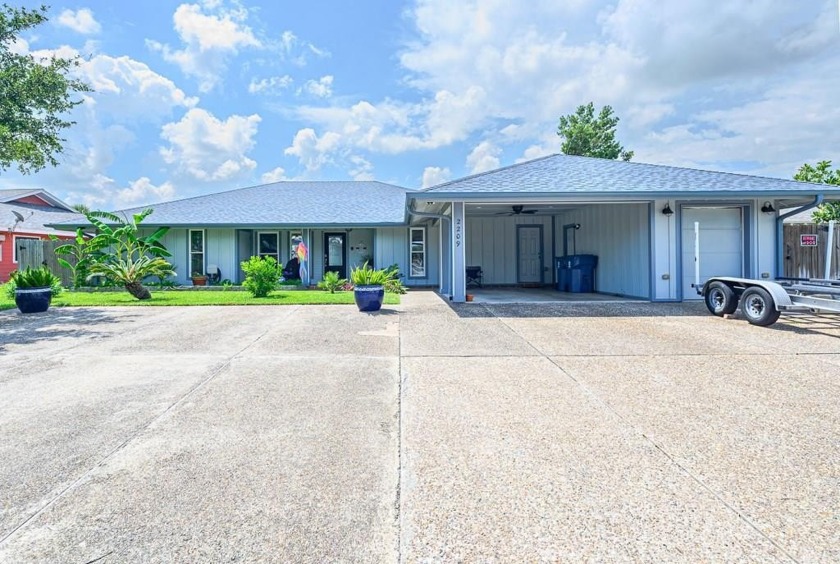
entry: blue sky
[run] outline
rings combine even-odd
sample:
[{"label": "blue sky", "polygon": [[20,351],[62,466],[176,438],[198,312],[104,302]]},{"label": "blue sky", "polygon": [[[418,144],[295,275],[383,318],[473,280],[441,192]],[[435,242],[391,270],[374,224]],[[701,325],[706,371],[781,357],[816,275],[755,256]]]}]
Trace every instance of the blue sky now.
[{"label": "blue sky", "polygon": [[44,187],[69,202],[107,208],[126,207],[286,179],[374,179],[416,188],[560,151],[556,120],[582,103],[611,104],[620,118],[619,139],[642,162],[789,177],[804,162],[831,159],[840,164],[840,27],[837,0],[746,0],[711,4],[706,0],[533,0],[528,2],[452,0],[275,1],[118,2],[94,0],[52,4],[48,21],[13,47],[20,52],[78,54],[85,58],[77,73],[96,89],[72,115],[77,124],[69,132],[61,166],[26,177],[9,170],[0,176],[2,187]]}]

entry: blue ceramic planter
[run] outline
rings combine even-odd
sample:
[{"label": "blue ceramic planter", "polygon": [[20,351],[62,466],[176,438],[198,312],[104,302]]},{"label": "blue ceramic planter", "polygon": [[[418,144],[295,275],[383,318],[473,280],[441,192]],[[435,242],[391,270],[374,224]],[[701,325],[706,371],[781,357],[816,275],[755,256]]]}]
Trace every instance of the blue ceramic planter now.
[{"label": "blue ceramic planter", "polygon": [[355,302],[359,310],[363,312],[374,312],[380,310],[384,300],[384,287],[380,285],[363,285],[354,287],[354,296]]},{"label": "blue ceramic planter", "polygon": [[52,292],[50,287],[44,288],[33,288],[15,289],[15,302],[20,311],[25,314],[32,313],[38,313],[47,311],[50,305],[52,296]]}]

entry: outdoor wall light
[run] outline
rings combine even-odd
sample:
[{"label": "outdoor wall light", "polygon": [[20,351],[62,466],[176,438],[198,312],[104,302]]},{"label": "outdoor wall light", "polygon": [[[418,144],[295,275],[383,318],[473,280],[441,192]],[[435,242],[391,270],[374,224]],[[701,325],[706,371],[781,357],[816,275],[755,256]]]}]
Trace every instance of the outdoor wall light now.
[{"label": "outdoor wall light", "polygon": [[668,217],[672,216],[674,213],[670,206],[670,205],[669,201],[661,211],[662,214]]},{"label": "outdoor wall light", "polygon": [[776,211],[771,202],[767,201],[765,201],[761,209],[761,212],[769,214],[775,213]]}]

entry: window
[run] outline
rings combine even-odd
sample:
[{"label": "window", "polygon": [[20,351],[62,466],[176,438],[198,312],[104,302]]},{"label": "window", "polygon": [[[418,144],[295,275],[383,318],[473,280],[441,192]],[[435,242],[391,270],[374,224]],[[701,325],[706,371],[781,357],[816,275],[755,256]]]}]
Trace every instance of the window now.
[{"label": "window", "polygon": [[205,232],[202,230],[189,230],[190,270],[190,274],[205,274]]},{"label": "window", "polygon": [[18,252],[20,249],[20,242],[25,241],[39,241],[40,239],[36,237],[15,236],[13,243],[13,262],[16,263],[18,262]]},{"label": "window", "polygon": [[257,234],[258,257],[272,257],[279,262],[280,261],[279,252],[280,247],[279,242],[279,234],[276,232],[261,232]]},{"label": "window", "polygon": [[422,278],[426,276],[426,229],[423,227],[412,227],[410,230],[410,277],[417,278]]}]

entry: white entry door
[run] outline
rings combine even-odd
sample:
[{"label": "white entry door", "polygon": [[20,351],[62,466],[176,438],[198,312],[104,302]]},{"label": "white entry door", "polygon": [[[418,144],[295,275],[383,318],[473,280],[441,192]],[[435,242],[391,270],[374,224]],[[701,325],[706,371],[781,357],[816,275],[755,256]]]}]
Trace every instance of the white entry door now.
[{"label": "white entry door", "polygon": [[744,276],[743,265],[744,239],[743,234],[742,207],[716,208],[683,208],[682,210],[682,287],[684,300],[700,299],[695,289],[690,286],[695,280],[695,222],[699,222],[700,250],[700,283],[713,276],[731,276],[740,277]]},{"label": "white entry door", "polygon": [[518,283],[542,283],[542,248],[541,244],[542,236],[542,226],[538,225],[519,225],[517,229],[518,271]]}]

